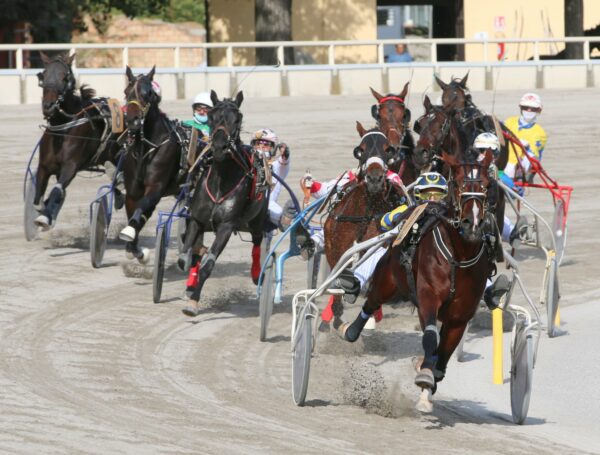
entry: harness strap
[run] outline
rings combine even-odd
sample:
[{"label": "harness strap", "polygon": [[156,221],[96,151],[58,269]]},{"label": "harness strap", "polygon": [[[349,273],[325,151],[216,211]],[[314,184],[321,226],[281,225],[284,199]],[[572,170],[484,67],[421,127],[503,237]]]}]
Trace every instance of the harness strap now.
[{"label": "harness strap", "polygon": [[379,101],[379,106],[387,101],[394,101],[404,104],[405,100],[404,99],[397,96],[392,95],[381,98]]},{"label": "harness strap", "polygon": [[41,127],[51,132],[62,131],[87,123],[91,120],[87,118],[82,118],[66,123],[58,125],[52,126],[54,125],[41,125]]},{"label": "harness strap", "polygon": [[225,200],[239,188],[242,184],[247,177],[248,179],[248,174],[244,174],[240,180],[233,189],[228,192],[224,195],[217,199],[212,193],[208,185],[208,181],[212,171],[212,165],[209,169],[208,174],[204,182],[204,186],[206,191],[212,202],[218,205],[222,203]]}]

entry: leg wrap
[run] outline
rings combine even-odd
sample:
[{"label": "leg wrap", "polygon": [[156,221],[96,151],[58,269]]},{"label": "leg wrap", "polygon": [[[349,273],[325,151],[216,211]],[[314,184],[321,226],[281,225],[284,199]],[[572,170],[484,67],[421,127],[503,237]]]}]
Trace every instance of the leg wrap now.
[{"label": "leg wrap", "polygon": [[433,370],[436,364],[437,360],[437,356],[435,355],[439,342],[439,333],[436,325],[428,325],[425,329],[422,340],[422,345],[424,350],[425,356],[422,368],[428,368]]},{"label": "leg wrap", "polygon": [[64,200],[64,196],[65,192],[61,184],[57,183],[52,189],[47,200],[45,204],[45,208],[46,214],[50,216],[51,221],[56,219],[61,207]]},{"label": "leg wrap", "polygon": [[344,334],[344,337],[347,341],[354,342],[357,340],[370,316],[370,315],[363,310],[357,317],[353,323],[347,328]]}]

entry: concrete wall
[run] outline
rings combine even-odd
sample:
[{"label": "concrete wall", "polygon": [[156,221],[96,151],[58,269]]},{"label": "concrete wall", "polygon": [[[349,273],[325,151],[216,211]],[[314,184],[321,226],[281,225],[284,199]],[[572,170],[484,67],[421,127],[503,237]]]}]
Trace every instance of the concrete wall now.
[{"label": "concrete wall", "polygon": [[[483,65],[452,64],[391,65],[359,67],[345,66],[331,67],[323,65],[292,67],[281,69],[258,69],[251,73],[246,69],[227,70],[211,69],[207,71],[160,70],[155,77],[161,86],[164,100],[183,99],[191,100],[198,92],[214,89],[220,97],[230,96],[240,87],[248,97],[311,96],[338,94],[346,95],[369,94],[369,86],[382,93],[399,93],[406,82],[410,81],[409,93],[420,93],[439,90],[433,78],[434,72],[447,82],[453,77],[462,77],[469,71],[468,86],[475,91],[496,89],[501,90],[511,89],[532,90],[537,88],[572,89],[591,87],[600,87],[600,64],[579,65],[557,62],[550,64],[522,66],[509,63],[489,68]],[[27,71],[22,78],[14,71],[0,71],[0,104],[40,103],[42,91],[37,84],[37,78],[34,71]],[[85,83],[96,89],[98,95],[123,99],[126,78],[121,70],[88,70],[78,73],[78,83]]]}]

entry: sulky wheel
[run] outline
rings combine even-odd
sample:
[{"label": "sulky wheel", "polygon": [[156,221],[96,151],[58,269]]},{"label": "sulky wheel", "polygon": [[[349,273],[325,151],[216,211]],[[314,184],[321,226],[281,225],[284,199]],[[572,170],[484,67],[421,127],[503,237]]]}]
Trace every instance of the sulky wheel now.
[{"label": "sulky wheel", "polygon": [[107,242],[107,224],[105,200],[101,199],[92,203],[91,208],[90,242],[90,247],[91,263],[94,268],[98,268],[101,266]]},{"label": "sulky wheel", "polygon": [[534,348],[535,350],[533,335],[526,330],[522,321],[517,321],[516,331],[512,353],[512,358],[510,382],[511,406],[513,421],[518,424],[522,424],[527,416],[529,406],[532,384],[532,379],[534,359]]},{"label": "sulky wheel", "polygon": [[312,322],[313,315],[302,314],[298,320],[298,326],[295,332],[295,340],[292,357],[292,390],[294,403],[298,406],[303,406],[305,402],[308,386],[310,369],[311,355],[313,349]]},{"label": "sulky wheel", "polygon": [[557,333],[557,329],[555,325],[559,302],[560,297],[559,288],[557,268],[557,260],[555,256],[552,259],[548,273],[546,296],[547,324],[547,332],[550,337],[554,337]]},{"label": "sulky wheel", "polygon": [[562,199],[558,199],[555,206],[553,222],[553,231],[556,247],[556,254],[557,264],[560,265],[564,256],[567,237],[567,228],[564,202]]},{"label": "sulky wheel", "polygon": [[268,326],[272,313],[274,301],[276,268],[276,257],[274,253],[269,259],[264,270],[259,300],[260,330],[260,341],[265,341],[267,336]]},{"label": "sulky wheel", "polygon": [[165,267],[165,263],[168,245],[167,232],[164,225],[157,228],[156,243],[154,256],[153,279],[153,303],[160,303]]}]

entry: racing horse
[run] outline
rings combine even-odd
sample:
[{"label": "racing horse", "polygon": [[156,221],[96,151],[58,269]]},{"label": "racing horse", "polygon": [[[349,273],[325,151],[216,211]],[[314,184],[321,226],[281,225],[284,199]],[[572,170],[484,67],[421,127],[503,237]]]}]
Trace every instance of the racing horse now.
[{"label": "racing horse", "polygon": [[258,283],[261,268],[260,257],[260,247],[268,214],[268,193],[263,182],[257,182],[256,169],[250,149],[242,145],[240,137],[243,115],[239,109],[243,100],[243,92],[238,92],[234,100],[226,98],[219,100],[215,92],[211,90],[211,98],[214,108],[208,113],[208,121],[212,131],[210,152],[213,161],[207,172],[203,173],[198,182],[190,206],[191,214],[186,233],[183,250],[186,251],[193,247],[194,252],[205,250],[202,245],[205,232],[215,232],[215,239],[211,246],[201,258],[198,276],[198,283],[194,286],[187,306],[182,310],[185,315],[195,317],[202,311],[200,297],[203,286],[210,275],[219,256],[226,246],[233,232],[243,231],[250,232],[253,244],[251,273],[254,284]]},{"label": "racing horse", "polygon": [[380,94],[372,88],[370,88],[371,92],[377,101],[377,103],[371,107],[371,113],[381,131],[386,135],[391,145],[397,149],[397,153],[388,163],[390,169],[397,173],[405,184],[409,184],[413,182],[419,174],[412,160],[412,155],[415,147],[414,140],[410,132],[410,127],[411,113],[405,104],[409,83],[407,82],[399,95],[390,94],[384,96]]},{"label": "racing horse", "polygon": [[[356,128],[362,140],[354,150],[354,156],[359,162],[359,174],[342,188],[330,210],[324,226],[325,252],[328,263],[332,267],[336,264],[342,255],[354,242],[366,240],[378,234],[378,222],[382,215],[400,205],[401,195],[399,187],[386,177],[387,169],[386,163],[394,156],[397,151],[383,132],[377,128],[366,131],[359,121]],[[323,323],[320,329],[325,329],[333,316],[333,328],[337,329],[341,323],[343,305],[339,296],[331,296],[328,304],[321,315]]]},{"label": "racing horse", "polygon": [[[460,341],[468,322],[476,312],[483,294],[487,278],[495,269],[493,249],[487,236],[485,218],[490,216],[486,197],[491,180],[488,174],[493,155],[488,151],[484,154],[458,157],[444,152],[441,158],[449,165],[451,172],[449,202],[429,202],[418,222],[418,231],[413,227],[406,238],[399,244],[388,249],[376,266],[366,301],[354,322],[342,325],[341,330],[346,341],[353,342],[357,340],[369,317],[384,303],[399,299],[411,300],[417,309],[423,335],[422,342],[424,357],[417,369],[415,384],[423,390],[416,407],[422,412],[431,412],[433,407],[431,399],[437,388],[437,384],[444,378],[449,359]],[[442,323],[438,331],[437,321]]]},{"label": "racing horse", "polygon": [[153,89],[152,83],[155,72],[155,66],[146,74],[135,76],[128,65],[126,71],[128,82],[125,92],[126,100],[125,121],[128,131],[126,150],[122,163],[126,193],[125,203],[129,224],[120,232],[119,237],[126,242],[126,253],[129,258],[135,257],[140,263],[146,263],[149,258],[148,248],[139,248],[138,243],[139,233],[153,213],[162,196],[176,195],[179,189],[178,182],[183,140],[175,122],[170,120],[159,108],[160,97]]},{"label": "racing horse", "polygon": [[[443,151],[459,158],[471,144],[471,133],[465,130],[464,125],[459,118],[446,108],[433,105],[428,96],[425,96],[423,103],[426,113],[415,122],[415,128],[420,135],[415,148],[413,160],[418,169],[424,170],[430,165],[435,171],[443,173],[448,178],[450,169],[444,169],[444,161],[439,159]],[[499,234],[501,233],[504,225],[505,196],[493,179],[488,196],[488,202],[495,216]],[[498,162],[506,162],[501,153],[494,159],[496,168],[500,167]],[[497,259],[502,262],[502,251],[499,247]]]},{"label": "racing horse", "polygon": [[442,105],[445,110],[457,116],[468,135],[471,143],[479,133],[486,132],[490,132],[498,136],[500,140],[501,148],[499,156],[495,159],[495,163],[499,170],[503,170],[508,161],[509,146],[507,142],[501,137],[504,133],[509,131],[503,123],[495,121],[494,117],[483,112],[474,104],[472,97],[467,87],[468,73],[461,79],[455,78],[448,83],[444,82],[435,75],[435,80],[442,90]]},{"label": "racing horse", "polygon": [[[33,204],[40,214],[33,222],[44,230],[50,229],[55,223],[66,196],[66,189],[79,171],[91,168],[108,160],[115,163],[118,150],[116,142],[111,136],[110,117],[104,107],[104,98],[96,99],[94,90],[84,85],[79,88],[80,96],[75,93],[76,82],[72,69],[72,64],[75,54],[70,56],[59,55],[51,58],[41,52],[45,71],[38,73],[39,86],[43,88],[42,105],[42,112],[48,123],[40,141],[38,167],[36,173],[35,194]],[[47,189],[49,179],[52,175],[56,176],[57,182],[50,192],[48,198],[41,204],[41,200]]]}]

